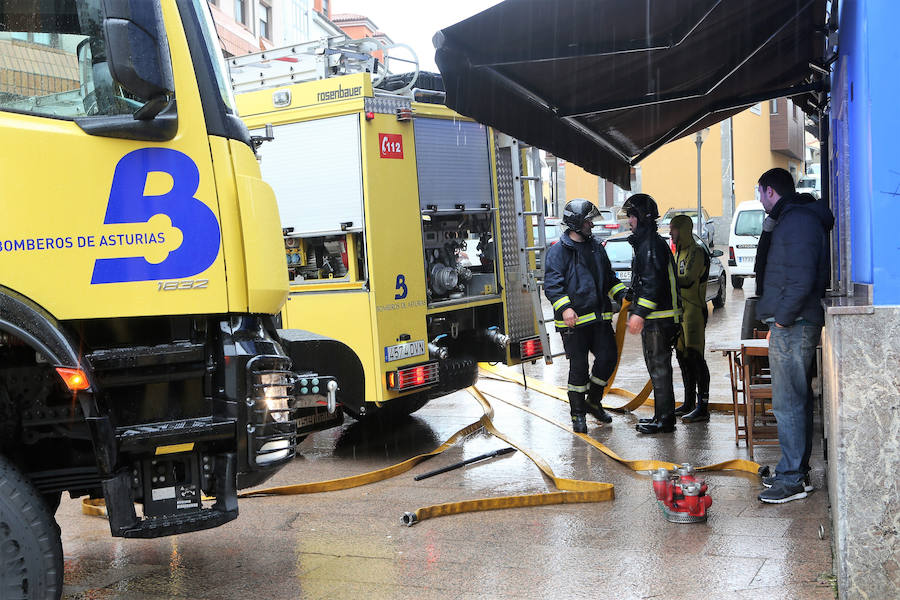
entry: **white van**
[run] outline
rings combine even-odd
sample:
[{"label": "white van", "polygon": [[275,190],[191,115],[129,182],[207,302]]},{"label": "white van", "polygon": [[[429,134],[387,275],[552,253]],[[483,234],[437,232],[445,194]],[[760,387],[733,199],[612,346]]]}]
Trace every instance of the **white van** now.
[{"label": "white van", "polygon": [[736,208],[730,228],[728,256],[729,272],[733,288],[742,288],[744,277],[755,277],[754,268],[758,242],[762,229],[763,222],[766,216],[762,203],[758,201],[746,201],[740,203]]}]

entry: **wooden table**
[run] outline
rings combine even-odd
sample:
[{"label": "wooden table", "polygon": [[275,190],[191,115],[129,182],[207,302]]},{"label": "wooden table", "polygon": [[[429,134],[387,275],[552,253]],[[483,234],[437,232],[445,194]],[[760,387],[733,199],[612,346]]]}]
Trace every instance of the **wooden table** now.
[{"label": "wooden table", "polygon": [[768,339],[738,339],[712,344],[709,349],[710,352],[720,352],[728,358],[734,417],[735,423],[735,443],[737,447],[741,439],[746,440],[746,426],[740,424],[739,417],[743,403],[739,401],[739,394],[743,396],[742,365],[740,359],[741,347],[768,348],[769,344]]}]

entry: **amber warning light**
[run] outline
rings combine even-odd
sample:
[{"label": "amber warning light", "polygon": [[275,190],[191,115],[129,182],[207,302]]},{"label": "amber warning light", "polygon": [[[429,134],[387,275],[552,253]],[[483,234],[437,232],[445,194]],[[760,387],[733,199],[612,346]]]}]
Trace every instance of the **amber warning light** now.
[{"label": "amber warning light", "polygon": [[57,367],[56,370],[69,390],[74,392],[87,389],[91,386],[85,373],[80,369]]}]

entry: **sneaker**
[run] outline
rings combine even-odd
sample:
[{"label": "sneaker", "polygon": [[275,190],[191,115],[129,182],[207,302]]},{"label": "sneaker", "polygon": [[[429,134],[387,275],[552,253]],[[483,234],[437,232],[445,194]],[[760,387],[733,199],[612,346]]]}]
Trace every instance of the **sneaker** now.
[{"label": "sneaker", "polygon": [[807,493],[804,489],[803,484],[790,484],[784,481],[777,481],[769,488],[760,493],[758,497],[759,501],[766,503],[780,504],[807,497]]},{"label": "sneaker", "polygon": [[[762,485],[767,489],[772,487],[777,480],[775,475],[771,476],[766,476],[761,478]],[[804,476],[803,482],[804,490],[806,493],[811,492],[815,489],[811,484],[810,479],[808,474]]]}]

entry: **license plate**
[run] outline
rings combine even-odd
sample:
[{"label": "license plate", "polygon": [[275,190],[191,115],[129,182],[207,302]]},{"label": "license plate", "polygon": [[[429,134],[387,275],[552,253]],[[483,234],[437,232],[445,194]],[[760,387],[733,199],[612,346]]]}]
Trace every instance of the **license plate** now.
[{"label": "license plate", "polygon": [[396,345],[392,346],[384,347],[385,362],[391,362],[411,357],[425,354],[426,345],[424,340],[420,340]]},{"label": "license plate", "polygon": [[755,257],[751,256],[747,257],[738,257],[739,262],[744,263],[751,263],[755,262]]},{"label": "license plate", "polygon": [[617,277],[621,280],[622,279],[626,279],[630,280],[631,276],[631,271],[629,270],[618,270],[615,272]]}]

